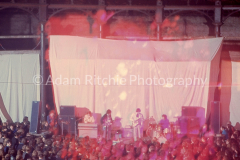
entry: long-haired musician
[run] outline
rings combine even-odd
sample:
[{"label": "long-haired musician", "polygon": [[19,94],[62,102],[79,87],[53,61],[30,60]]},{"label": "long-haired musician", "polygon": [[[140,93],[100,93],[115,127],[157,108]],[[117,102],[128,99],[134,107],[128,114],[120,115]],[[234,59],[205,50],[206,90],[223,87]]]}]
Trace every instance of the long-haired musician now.
[{"label": "long-haired musician", "polygon": [[58,126],[57,125],[57,117],[54,110],[51,110],[48,116],[47,115],[47,120],[48,124],[50,127],[50,128]]},{"label": "long-haired musician", "polygon": [[139,108],[137,108],[135,113],[132,114],[130,119],[132,122],[133,127],[133,131],[134,141],[137,141],[138,138],[142,138],[143,134],[143,124],[144,118],[141,112],[141,109]]},{"label": "long-haired musician", "polygon": [[106,113],[101,119],[101,122],[103,126],[103,137],[107,139],[105,140],[111,140],[111,128],[113,121],[111,115],[111,111],[109,108]]}]

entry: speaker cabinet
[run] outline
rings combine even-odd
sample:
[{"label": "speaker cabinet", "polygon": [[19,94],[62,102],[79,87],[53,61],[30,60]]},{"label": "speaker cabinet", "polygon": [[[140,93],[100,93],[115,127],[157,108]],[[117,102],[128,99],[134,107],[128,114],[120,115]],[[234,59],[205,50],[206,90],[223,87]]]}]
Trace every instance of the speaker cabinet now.
[{"label": "speaker cabinet", "polygon": [[91,138],[97,138],[98,134],[98,125],[94,123],[93,124],[91,123],[87,124],[89,123],[78,123],[78,136],[82,138],[86,136],[89,136]]},{"label": "speaker cabinet", "polygon": [[220,128],[220,102],[218,101],[214,101],[212,102],[211,103],[211,115],[210,120],[211,128],[214,132],[215,134],[219,132]]},{"label": "speaker cabinet", "polygon": [[60,115],[65,116],[75,116],[75,112],[76,106],[60,106]]},{"label": "speaker cabinet", "polygon": [[200,126],[200,119],[197,117],[188,117],[184,116],[186,117],[180,117],[178,120],[180,128],[182,134],[198,134],[198,133]]},{"label": "speaker cabinet", "polygon": [[58,119],[58,123],[61,129],[61,134],[64,135],[70,134],[71,135],[75,135],[76,129],[76,118],[73,116],[64,116],[60,115]]},{"label": "speaker cabinet", "polygon": [[196,106],[182,106],[182,116],[185,117],[197,117],[200,119],[198,120],[201,127],[202,126],[205,124],[206,117],[205,119],[205,108]]},{"label": "speaker cabinet", "polygon": [[182,134],[186,134],[188,131],[188,118],[186,117],[182,117],[184,116],[178,118],[178,123],[180,127],[180,130]]},{"label": "speaker cabinet", "polygon": [[182,116],[192,116],[192,117],[197,115],[197,107],[191,107],[183,106],[182,109]]},{"label": "speaker cabinet", "polygon": [[39,130],[39,129],[38,125],[39,127],[40,117],[40,107],[41,103],[38,101],[33,101],[32,104],[32,109],[31,116],[30,127],[29,132],[32,134],[37,134]]},{"label": "speaker cabinet", "polygon": [[195,129],[199,130],[200,126],[200,122],[198,117],[190,117],[192,118],[188,118],[188,130],[197,130]]}]

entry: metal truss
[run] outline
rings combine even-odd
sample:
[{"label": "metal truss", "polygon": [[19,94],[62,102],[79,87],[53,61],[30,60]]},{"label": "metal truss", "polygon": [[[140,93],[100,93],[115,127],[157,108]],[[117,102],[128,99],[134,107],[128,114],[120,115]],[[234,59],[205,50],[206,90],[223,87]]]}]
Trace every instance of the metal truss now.
[{"label": "metal truss", "polygon": [[224,17],[222,19],[222,23],[223,23],[230,17],[236,13],[240,12],[240,6],[238,7],[223,7],[222,10],[223,8],[223,13]]},{"label": "metal truss", "polygon": [[[47,20],[53,16],[59,13],[65,12],[71,10],[77,10],[89,15],[95,11],[102,9],[108,11],[114,11],[115,13],[113,16],[124,11],[136,11],[143,14],[147,17],[153,17],[157,25],[156,32],[156,37],[152,37],[156,40],[163,40],[162,35],[162,24],[166,18],[179,14],[194,12],[198,14],[202,15],[210,20],[215,27],[215,35],[216,37],[220,36],[220,27],[226,19],[232,16],[240,11],[240,6],[222,6],[220,0],[216,0],[215,5],[209,6],[201,6],[197,5],[193,6],[188,5],[184,6],[164,6],[161,0],[156,0],[156,5],[149,6],[135,5],[131,5],[131,0],[128,0],[129,5],[106,5],[105,0],[98,0],[98,5],[80,5],[74,4],[74,0],[70,0],[70,4],[47,4],[45,0],[39,0],[39,4],[23,3],[14,3],[14,0],[12,0],[12,3],[0,3],[0,11],[5,9],[14,8],[20,9],[30,14],[38,19],[41,25],[40,44],[41,44],[40,57],[40,73],[44,80],[46,80],[46,75],[45,71],[46,65],[44,57],[45,57],[45,35],[44,27]],[[46,93],[45,86],[41,84],[40,92],[41,90],[41,95],[42,121],[46,120],[45,113],[44,113],[46,102]],[[0,39],[19,38],[39,38],[39,36],[32,36],[1,36]],[[99,32],[99,38],[102,38],[102,25],[100,25]],[[225,15],[223,19],[221,14]]]},{"label": "metal truss", "polygon": [[158,33],[161,34],[161,25],[165,19],[169,18],[176,15],[182,15],[188,13],[195,13],[203,16],[209,20],[215,27],[216,36],[220,36],[220,27],[227,19],[240,11],[240,6],[222,6],[221,1],[217,0],[214,5],[210,6],[203,6],[198,5],[192,6],[188,5],[182,6],[164,6],[161,0],[156,0],[156,5],[151,6],[131,5],[131,1],[129,1],[129,5],[106,5],[105,0],[98,0],[98,5],[80,5],[74,4],[74,0],[71,0],[71,4],[46,4],[46,0],[39,0],[39,4],[23,3],[0,3],[0,11],[5,9],[12,8],[16,8],[25,11],[33,16],[41,22],[46,22],[50,18],[60,13],[64,13],[64,12],[73,10],[82,12],[84,14],[91,15],[95,11],[101,9],[108,11],[114,11],[113,17],[119,13],[126,11],[136,11],[142,14],[147,17],[153,17],[158,25],[159,29]]},{"label": "metal truss", "polygon": [[39,20],[39,5],[37,4],[26,4],[10,3],[0,3],[0,11],[6,9],[14,8],[22,10],[28,13],[34,17],[38,20]]}]

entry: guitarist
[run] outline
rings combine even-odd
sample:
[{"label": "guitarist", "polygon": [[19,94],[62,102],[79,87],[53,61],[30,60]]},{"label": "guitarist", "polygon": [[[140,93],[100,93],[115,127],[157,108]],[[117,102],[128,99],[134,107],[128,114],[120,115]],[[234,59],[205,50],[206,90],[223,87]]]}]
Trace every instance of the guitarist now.
[{"label": "guitarist", "polygon": [[113,121],[111,115],[111,111],[109,108],[106,113],[101,119],[101,121],[103,128],[103,137],[106,138],[107,142],[109,140],[111,140],[111,128]]},{"label": "guitarist", "polygon": [[142,138],[143,132],[143,124],[144,118],[139,107],[138,109],[137,107],[136,111],[137,112],[132,114],[130,119],[132,122],[133,127],[133,131],[134,141],[137,141],[138,137],[139,139]]},{"label": "guitarist", "polygon": [[59,130],[59,127],[57,119],[58,119],[55,111],[53,110],[52,109],[47,117],[47,121],[48,125],[45,124],[45,127],[47,128],[44,128],[49,130],[49,131],[55,134],[58,134]]},{"label": "guitarist", "polygon": [[47,120],[48,124],[50,127],[51,128],[58,126],[57,125],[57,116],[55,115],[55,111],[53,110],[52,109],[47,117]]}]

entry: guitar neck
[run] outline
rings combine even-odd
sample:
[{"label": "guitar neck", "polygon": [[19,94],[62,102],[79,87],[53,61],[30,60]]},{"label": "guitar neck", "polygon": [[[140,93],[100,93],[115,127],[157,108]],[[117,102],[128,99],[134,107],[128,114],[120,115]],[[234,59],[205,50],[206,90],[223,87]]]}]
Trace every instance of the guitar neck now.
[{"label": "guitar neck", "polygon": [[138,120],[133,121],[133,126],[136,126],[141,124],[141,121],[140,123],[141,118],[136,119]]}]

